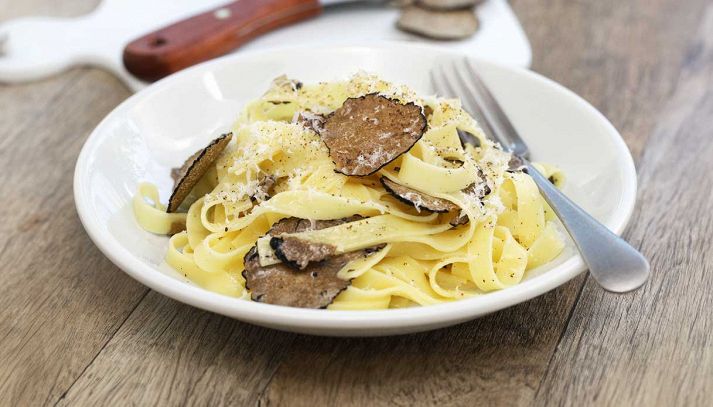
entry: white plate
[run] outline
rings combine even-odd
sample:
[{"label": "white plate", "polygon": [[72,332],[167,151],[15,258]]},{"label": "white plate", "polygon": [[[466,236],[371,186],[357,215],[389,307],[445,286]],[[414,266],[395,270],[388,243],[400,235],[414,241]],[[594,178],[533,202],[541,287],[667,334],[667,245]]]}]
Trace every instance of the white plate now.
[{"label": "white plate", "polygon": [[[158,182],[163,200],[167,199],[172,184],[168,169],[180,165],[185,158],[230,126],[245,103],[262,94],[273,77],[283,74],[308,82],[345,78],[360,69],[380,74],[384,79],[407,84],[422,93],[431,93],[428,78],[429,67],[459,55],[434,48],[400,44],[386,44],[374,47],[295,48],[236,54],[203,64],[163,80],[128,99],[107,116],[92,133],[83,148],[76,165],[74,187],[77,210],[89,235],[104,254],[132,277],[155,290],[185,303],[252,323],[278,329],[315,334],[349,336],[388,335],[428,330],[469,320],[533,298],[570,280],[586,268],[571,245],[555,261],[531,272],[516,286],[481,296],[436,306],[380,311],[336,311],[301,309],[269,305],[222,296],[192,285],[163,261],[168,239],[143,231],[134,219],[130,203],[139,181]],[[567,181],[564,191],[587,211],[618,234],[623,230],[633,209],[636,191],[636,174],[630,153],[616,130],[600,113],[578,96],[552,81],[526,70],[476,61],[479,69],[517,128],[530,145],[534,160],[557,164],[567,173]]]}]

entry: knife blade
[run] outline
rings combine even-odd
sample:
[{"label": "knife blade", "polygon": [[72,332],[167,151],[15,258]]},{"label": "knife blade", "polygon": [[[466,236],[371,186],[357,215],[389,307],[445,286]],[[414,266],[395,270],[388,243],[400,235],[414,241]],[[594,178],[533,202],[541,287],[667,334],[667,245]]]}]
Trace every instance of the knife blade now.
[{"label": "knife blade", "polygon": [[225,54],[239,47],[259,35],[283,26],[318,16],[325,7],[358,1],[375,1],[373,0],[238,0],[162,28],[134,40],[127,44],[123,51],[122,59],[127,70],[140,79],[151,82],[193,65]]}]

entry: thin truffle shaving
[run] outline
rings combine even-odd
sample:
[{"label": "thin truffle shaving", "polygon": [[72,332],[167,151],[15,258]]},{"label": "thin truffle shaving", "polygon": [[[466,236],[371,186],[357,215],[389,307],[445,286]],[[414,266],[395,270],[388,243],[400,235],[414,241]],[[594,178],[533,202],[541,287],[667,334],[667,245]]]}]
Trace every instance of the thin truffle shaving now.
[{"label": "thin truffle shaving", "polygon": [[270,237],[270,246],[274,251],[274,255],[281,261],[293,269],[304,269],[308,264],[321,261],[336,254],[336,249],[333,245],[308,242],[292,236],[281,237],[281,235],[314,230],[319,230],[355,221],[361,219],[358,215],[347,218],[332,220],[309,221],[304,219],[292,218],[283,219],[270,229],[268,233]]},{"label": "thin truffle shaving", "polygon": [[459,209],[457,205],[445,199],[437,198],[394,182],[385,177],[381,177],[380,180],[386,190],[390,192],[394,196],[403,201],[414,206],[418,210],[425,209],[434,212],[447,212]]},{"label": "thin truffle shaving", "polygon": [[206,173],[227,146],[232,138],[232,133],[228,133],[220,136],[212,141],[203,149],[193,154],[175,174],[177,180],[168,204],[167,213],[175,212],[194,187]]}]

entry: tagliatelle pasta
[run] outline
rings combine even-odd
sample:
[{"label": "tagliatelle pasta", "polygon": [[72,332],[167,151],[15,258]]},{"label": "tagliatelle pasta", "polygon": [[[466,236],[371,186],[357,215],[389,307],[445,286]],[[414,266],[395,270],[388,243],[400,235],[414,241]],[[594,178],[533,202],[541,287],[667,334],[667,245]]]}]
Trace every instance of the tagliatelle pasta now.
[{"label": "tagliatelle pasta", "polygon": [[[132,204],[138,222],[146,231],[171,235],[165,261],[197,285],[225,295],[267,302],[345,310],[390,308],[436,304],[518,285],[527,271],[559,256],[565,245],[555,217],[529,174],[509,168],[511,156],[485,137],[475,120],[464,111],[457,100],[420,97],[405,86],[397,86],[370,75],[358,74],[347,81],[305,85],[279,77],[265,95],[248,105],[240,115],[228,144],[199,181],[181,207],[186,213],[167,213],[153,184],[141,184]],[[345,127],[370,142],[357,123],[329,123],[340,107],[340,120],[363,120],[368,129],[382,129],[379,138],[391,140],[382,145],[348,145],[338,138]],[[405,122],[401,140],[393,128],[381,128],[385,109],[396,107],[415,116]],[[564,180],[560,170],[550,165],[536,165],[558,187]],[[356,110],[363,95],[374,95],[366,112]],[[459,132],[472,134],[480,145],[462,144]],[[321,138],[325,122],[329,126],[330,149]],[[298,255],[313,256],[293,263],[292,243]],[[399,193],[384,187],[385,180],[399,187]],[[345,175],[352,164],[362,176]],[[297,293],[291,303],[275,297],[288,296]],[[335,155],[339,154],[340,168],[335,167]],[[347,100],[356,107],[342,108]],[[399,149],[395,155],[389,148]]]}]

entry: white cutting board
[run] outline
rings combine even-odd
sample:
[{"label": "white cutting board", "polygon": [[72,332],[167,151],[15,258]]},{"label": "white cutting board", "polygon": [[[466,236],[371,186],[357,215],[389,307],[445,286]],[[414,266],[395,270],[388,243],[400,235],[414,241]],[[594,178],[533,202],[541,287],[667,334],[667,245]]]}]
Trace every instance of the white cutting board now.
[{"label": "white cutting board", "polygon": [[[124,46],[130,41],[165,25],[226,3],[226,0],[104,0],[92,13],[74,18],[29,17],[0,23],[0,82],[13,83],[40,79],[77,65],[99,66],[113,72],[135,92],[148,84],[133,77],[123,67],[121,56]],[[394,26],[399,10],[374,2],[360,2],[329,6],[321,16],[261,36],[238,50],[261,49],[301,44],[368,44],[384,40],[421,42],[461,51],[466,54],[506,64],[527,67],[531,61],[531,51],[527,38],[506,0],[488,0],[476,9],[482,25],[477,34],[468,40],[443,42],[431,41],[397,30]]]}]

